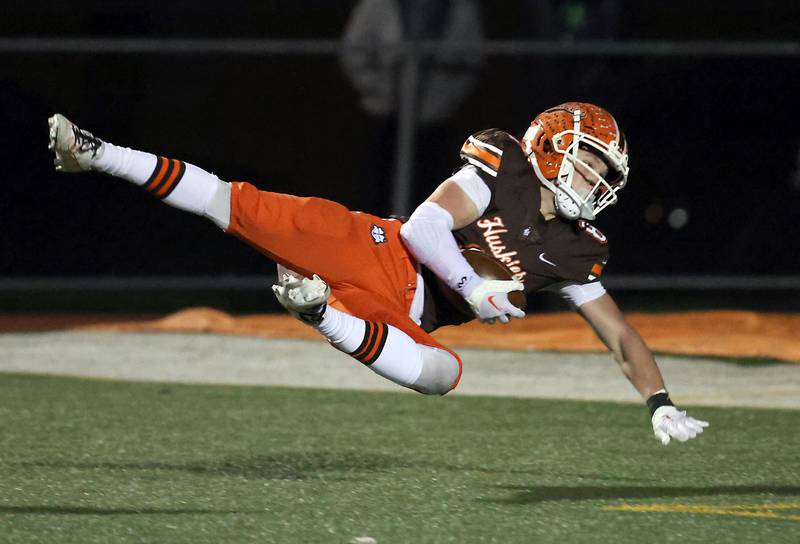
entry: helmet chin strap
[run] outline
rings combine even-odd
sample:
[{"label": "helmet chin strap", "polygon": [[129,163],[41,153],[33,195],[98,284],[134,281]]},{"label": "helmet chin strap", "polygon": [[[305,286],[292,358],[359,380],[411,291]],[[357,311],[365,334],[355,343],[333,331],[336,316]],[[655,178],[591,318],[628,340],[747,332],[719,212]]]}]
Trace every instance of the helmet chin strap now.
[{"label": "helmet chin strap", "polygon": [[558,188],[554,194],[554,201],[555,211],[561,216],[569,220],[577,220],[580,216],[580,207],[566,192]]}]

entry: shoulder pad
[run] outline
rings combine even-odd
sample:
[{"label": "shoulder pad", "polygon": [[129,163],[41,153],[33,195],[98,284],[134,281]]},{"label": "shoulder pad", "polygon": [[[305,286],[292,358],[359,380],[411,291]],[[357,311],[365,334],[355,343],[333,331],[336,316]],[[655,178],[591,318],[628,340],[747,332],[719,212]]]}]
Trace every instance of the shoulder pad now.
[{"label": "shoulder pad", "polygon": [[461,158],[493,177],[496,177],[499,169],[502,158],[504,145],[510,141],[516,141],[508,132],[497,129],[487,129],[476,133],[472,135],[466,140],[461,149],[460,154]]}]

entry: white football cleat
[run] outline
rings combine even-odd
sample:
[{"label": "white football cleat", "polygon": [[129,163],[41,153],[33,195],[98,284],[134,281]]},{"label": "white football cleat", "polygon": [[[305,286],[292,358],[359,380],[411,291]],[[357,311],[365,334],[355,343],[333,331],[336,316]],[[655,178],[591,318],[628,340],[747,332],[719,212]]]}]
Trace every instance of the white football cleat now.
[{"label": "white football cleat", "polygon": [[304,277],[300,279],[289,274],[284,274],[278,284],[271,286],[279,303],[295,317],[311,325],[319,324],[327,306],[327,301],[330,294],[330,286],[315,273],[312,279]]},{"label": "white football cleat", "polygon": [[93,136],[93,134],[78,127],[61,114],[57,113],[48,119],[49,129],[49,147],[55,154],[54,163],[56,171],[65,172],[77,172],[91,170],[95,161],[102,155],[104,148],[102,140]]}]

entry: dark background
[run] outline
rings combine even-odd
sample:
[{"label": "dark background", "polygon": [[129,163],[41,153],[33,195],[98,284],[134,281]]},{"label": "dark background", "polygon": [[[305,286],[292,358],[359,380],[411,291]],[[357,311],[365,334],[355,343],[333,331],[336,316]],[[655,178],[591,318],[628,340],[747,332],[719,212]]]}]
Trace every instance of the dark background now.
[{"label": "dark background", "polygon": [[[3,182],[0,276],[6,279],[117,276],[232,276],[274,273],[274,265],[204,220],[162,205],[129,184],[97,174],[55,175],[47,148],[46,117],[58,111],[107,141],[186,160],[229,180],[248,180],[265,189],[332,198],[354,209],[389,215],[396,122],[365,114],[336,54],[288,55],[25,53],[0,51],[0,161]],[[739,275],[800,275],[800,245],[795,229],[800,201],[800,117],[796,105],[800,83],[800,56],[555,56],[550,55],[486,56],[477,72],[474,89],[445,120],[418,128],[415,152],[413,202],[420,201],[459,165],[458,150],[468,134],[494,125],[520,135],[537,112],[568,99],[595,102],[612,111],[626,131],[631,151],[631,176],[618,205],[602,213],[596,224],[610,237],[612,256],[606,275]],[[4,2],[0,38],[132,37],[177,38],[340,39],[355,1],[248,2],[236,0],[223,3],[115,1],[83,1],[79,3]],[[542,2],[516,0],[480,3],[486,40],[744,41],[797,41],[800,18],[796,2],[640,2]],[[688,221],[680,229],[668,224],[669,213],[677,208],[687,211]],[[4,298],[7,308],[26,309],[24,300]],[[785,302],[796,303],[796,292],[779,296]]]}]

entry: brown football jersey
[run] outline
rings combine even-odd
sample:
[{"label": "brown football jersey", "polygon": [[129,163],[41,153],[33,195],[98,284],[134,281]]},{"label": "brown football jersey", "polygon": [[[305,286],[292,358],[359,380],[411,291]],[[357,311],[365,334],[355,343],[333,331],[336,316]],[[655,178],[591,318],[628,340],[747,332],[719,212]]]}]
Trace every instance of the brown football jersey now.
[{"label": "brown football jersey", "polygon": [[[568,221],[559,217],[545,221],[540,212],[541,197],[540,184],[518,141],[505,131],[490,129],[473,134],[465,143],[461,151],[461,157],[474,168],[491,191],[491,201],[482,216],[469,225],[452,233],[460,246],[478,248],[492,255],[509,269],[514,277],[524,283],[526,295],[554,284],[563,282],[588,283],[598,280],[608,259],[608,241],[600,231],[585,220]],[[475,318],[464,300],[424,266],[422,272],[426,287],[422,326],[428,332],[445,325],[461,324]]]}]

